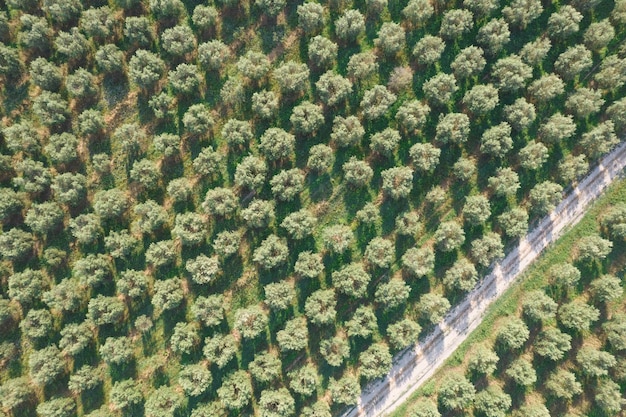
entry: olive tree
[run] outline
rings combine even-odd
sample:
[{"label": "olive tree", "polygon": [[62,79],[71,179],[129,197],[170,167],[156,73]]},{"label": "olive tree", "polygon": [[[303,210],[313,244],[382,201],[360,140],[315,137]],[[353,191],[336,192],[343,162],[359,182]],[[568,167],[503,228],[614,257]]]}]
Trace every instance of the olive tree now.
[{"label": "olive tree", "polygon": [[235,312],[235,329],[246,339],[254,339],[264,332],[268,323],[268,318],[266,313],[258,306],[251,306],[246,308],[241,308]]},{"label": "olive tree", "polygon": [[347,338],[343,335],[339,334],[329,339],[322,339],[320,342],[320,354],[331,367],[339,367],[350,355],[350,345]]},{"label": "olive tree", "polygon": [[548,20],[547,27],[549,36],[556,40],[564,40],[579,31],[579,25],[583,18],[583,15],[573,7],[569,5],[563,5],[559,10],[551,14]]},{"label": "olive tree", "polygon": [[449,374],[442,382],[438,391],[438,398],[439,402],[444,409],[460,411],[468,408],[474,400],[475,396],[475,389],[471,382],[460,374]]},{"label": "olive tree", "polygon": [[473,13],[466,9],[452,9],[445,12],[442,18],[439,33],[444,38],[452,40],[460,37],[470,31],[473,27]]},{"label": "olive tree", "polygon": [[548,118],[540,127],[538,132],[541,139],[547,143],[559,143],[573,136],[576,131],[576,125],[571,115],[564,115],[558,112]]},{"label": "olive tree", "polygon": [[347,9],[335,22],[335,31],[338,38],[346,42],[353,42],[365,29],[365,18],[358,10],[352,9]]},{"label": "olive tree", "polygon": [[[437,62],[440,58],[445,48],[445,44],[444,40],[437,36],[429,35],[427,34],[420,39],[415,45],[412,51],[413,56],[414,56],[419,64],[424,65],[431,65]],[[430,4],[424,0],[416,0],[419,1],[423,1]]]},{"label": "olive tree", "polygon": [[505,92],[515,92],[524,87],[526,83],[532,76],[532,68],[521,60],[519,55],[510,55],[500,59],[493,66],[491,75],[494,78],[495,84],[499,89]]},{"label": "olive tree", "polygon": [[590,69],[593,64],[592,53],[584,45],[577,45],[569,47],[559,55],[554,63],[554,68],[556,73],[566,80],[572,80],[584,71]]},{"label": "olive tree", "polygon": [[540,0],[514,0],[502,9],[502,13],[507,21],[512,25],[519,28],[524,29],[532,22],[540,16],[543,11],[543,7]]},{"label": "olive tree", "polygon": [[474,46],[469,46],[459,51],[457,55],[450,65],[455,77],[462,80],[463,79],[472,77],[480,74],[486,65],[486,61],[484,57],[484,52],[481,48]]},{"label": "olive tree", "polygon": [[435,140],[443,144],[451,143],[459,145],[467,141],[469,137],[470,129],[470,119],[465,113],[449,113],[444,116],[441,116],[436,127]]},{"label": "olive tree", "polygon": [[348,147],[358,145],[362,140],[365,134],[365,131],[359,120],[356,116],[350,116],[344,117],[340,116],[336,116],[333,121],[333,125],[331,135],[330,137],[334,144],[340,147]]},{"label": "olive tree", "polygon": [[428,101],[435,105],[444,106],[450,101],[453,95],[458,89],[454,75],[444,73],[440,73],[425,81],[422,87],[424,94]]},{"label": "olive tree", "polygon": [[361,376],[369,380],[382,377],[388,373],[391,368],[392,362],[392,356],[387,345],[384,343],[375,343],[359,355],[359,371]]},{"label": "olive tree", "polygon": [[556,328],[548,328],[540,333],[534,344],[534,352],[542,357],[553,361],[557,361],[563,358],[566,353],[571,349],[571,336],[562,332]]},{"label": "olive tree", "polygon": [[383,85],[376,85],[370,89],[366,90],[360,103],[360,107],[363,113],[364,118],[368,120],[375,120],[385,115],[392,104],[396,102],[397,96],[391,92]]}]

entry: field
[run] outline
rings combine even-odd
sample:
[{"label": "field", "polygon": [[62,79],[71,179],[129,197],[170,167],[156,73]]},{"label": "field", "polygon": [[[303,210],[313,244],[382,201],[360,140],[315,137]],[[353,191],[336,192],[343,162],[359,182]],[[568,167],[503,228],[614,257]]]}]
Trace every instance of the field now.
[{"label": "field", "polygon": [[626,126],[625,2],[592,1],[563,4],[536,0],[441,2],[427,0],[296,2],[273,0],[203,2],[192,0],[1,0],[0,6],[0,412],[12,416],[70,417],[75,416],[331,416],[357,401],[362,386],[388,373],[393,354],[417,341],[473,286],[488,267],[540,217],[555,207],[565,190],[617,143]]}]

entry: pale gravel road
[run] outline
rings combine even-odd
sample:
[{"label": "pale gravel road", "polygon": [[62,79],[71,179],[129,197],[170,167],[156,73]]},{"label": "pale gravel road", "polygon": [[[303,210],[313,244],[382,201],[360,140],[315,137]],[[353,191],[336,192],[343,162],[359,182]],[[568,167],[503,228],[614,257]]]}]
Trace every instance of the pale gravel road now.
[{"label": "pale gravel road", "polygon": [[490,273],[469,293],[461,303],[454,307],[434,330],[416,345],[401,352],[395,356],[391,372],[383,379],[377,380],[365,387],[360,397],[358,405],[344,412],[341,417],[374,417],[388,415],[401,405],[423,383],[434,373],[480,323],[487,309],[541,253],[546,247],[558,239],[566,227],[575,225],[583,216],[590,203],[600,196],[608,186],[626,168],[626,143],[622,143],[600,161],[600,162],[564,199],[554,211],[541,220],[525,238],[499,262],[495,264]]}]

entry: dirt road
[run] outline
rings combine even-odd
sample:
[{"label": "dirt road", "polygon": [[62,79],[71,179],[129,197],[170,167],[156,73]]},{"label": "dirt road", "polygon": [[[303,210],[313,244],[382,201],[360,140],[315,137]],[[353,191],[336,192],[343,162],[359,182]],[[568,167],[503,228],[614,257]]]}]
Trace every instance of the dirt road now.
[{"label": "dirt road", "polygon": [[442,322],[434,330],[415,346],[401,352],[395,357],[392,369],[386,378],[372,382],[363,390],[358,405],[344,412],[341,417],[374,417],[388,415],[398,407],[423,383],[432,375],[480,323],[487,309],[539,255],[546,247],[557,240],[565,229],[574,225],[581,219],[590,203],[600,196],[612,181],[623,172],[626,162],[626,143],[622,143],[604,158],[600,162],[565,198],[554,211],[541,220],[514,249],[492,268],[491,272],[470,292],[464,300],[449,312]]}]

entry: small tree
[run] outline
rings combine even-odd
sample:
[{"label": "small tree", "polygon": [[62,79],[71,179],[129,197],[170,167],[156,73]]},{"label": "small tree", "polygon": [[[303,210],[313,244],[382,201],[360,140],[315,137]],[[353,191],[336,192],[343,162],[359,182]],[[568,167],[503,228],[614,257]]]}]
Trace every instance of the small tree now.
[{"label": "small tree", "polygon": [[367,379],[374,379],[382,377],[390,371],[392,363],[392,357],[387,345],[383,343],[375,343],[359,355],[359,371],[361,376]]},{"label": "small tree", "polygon": [[139,386],[138,386],[137,382],[131,379],[118,381],[113,384],[110,394],[110,404],[114,410],[125,411],[133,409],[143,401],[143,396]]},{"label": "small tree", "polygon": [[60,377],[65,371],[66,367],[60,352],[56,345],[52,345],[31,353],[28,360],[29,374],[33,382],[42,387],[49,385]]},{"label": "small tree", "polygon": [[387,334],[390,345],[397,350],[403,349],[416,343],[421,331],[421,326],[414,321],[406,318],[392,324],[387,327]]},{"label": "small tree", "polygon": [[308,331],[306,319],[303,317],[298,317],[288,321],[285,325],[284,329],[277,332],[276,339],[280,347],[281,351],[299,351],[305,349],[308,345]]},{"label": "small tree", "polygon": [[446,377],[439,388],[438,399],[442,407],[448,410],[455,410],[459,411],[467,408],[473,403],[475,396],[475,388],[466,378],[459,374],[451,374]]},{"label": "small tree", "polygon": [[336,298],[334,290],[330,289],[324,290],[320,289],[311,294],[307,299],[305,305],[305,313],[311,322],[318,325],[329,324],[335,320],[336,312]]},{"label": "small tree", "polygon": [[254,339],[263,333],[266,329],[268,322],[267,314],[258,306],[252,306],[247,308],[241,308],[235,312],[235,329],[240,332],[243,337],[247,339]]},{"label": "small tree", "polygon": [[465,240],[465,234],[462,227],[455,221],[448,221],[440,224],[434,235],[438,248],[446,253],[454,250],[461,246]]},{"label": "small tree", "polygon": [[316,105],[308,101],[304,101],[294,107],[290,119],[290,121],[296,133],[306,135],[310,135],[317,131],[324,123],[324,117],[321,106]]},{"label": "small tree", "polygon": [[338,50],[338,46],[329,39],[320,35],[318,35],[310,39],[308,47],[308,57],[310,62],[317,68],[326,68],[331,66],[336,59]]},{"label": "small tree", "polygon": [[322,261],[321,255],[317,253],[311,253],[310,251],[306,251],[300,253],[294,267],[294,272],[300,276],[306,278],[314,278],[318,276],[322,273],[324,269],[324,265]]},{"label": "small tree", "polygon": [[375,301],[385,310],[391,310],[396,308],[405,303],[408,299],[411,289],[401,278],[393,278],[387,282],[379,284],[375,293]]},{"label": "small tree", "polygon": [[218,396],[224,405],[231,410],[239,410],[246,406],[250,401],[253,393],[250,378],[247,372],[240,370],[227,375],[224,379],[221,386],[217,391]]},{"label": "small tree", "polygon": [[[311,396],[315,391],[319,382],[319,377],[317,371],[313,365],[307,364],[288,373],[289,380],[289,387],[295,392],[304,396]],[[325,411],[330,412],[328,405],[326,405]],[[317,416],[315,413],[312,417]]]},{"label": "small tree", "polygon": [[591,68],[593,64],[592,53],[582,45],[575,45],[567,48],[564,52],[559,55],[554,64],[554,70],[566,80],[573,80],[578,74]]},{"label": "small tree", "polygon": [[388,110],[393,103],[395,103],[397,96],[389,91],[385,86],[380,85],[376,85],[365,92],[360,103],[360,107],[363,113],[363,117],[368,120],[374,120],[383,116]]},{"label": "small tree", "polygon": [[192,364],[190,365],[186,365],[182,367],[179,373],[178,380],[179,385],[182,387],[185,394],[194,397],[200,396],[209,389],[213,381],[211,373],[206,367],[201,364]]},{"label": "small tree", "polygon": [[341,334],[328,339],[323,339],[320,343],[320,354],[331,367],[339,367],[350,355],[350,345],[347,338]]},{"label": "small tree", "polygon": [[573,301],[562,305],[558,308],[558,317],[561,324],[567,328],[580,332],[589,329],[591,325],[591,323],[597,321],[599,317],[599,310],[581,301]]},{"label": "small tree", "polygon": [[575,396],[582,392],[582,385],[577,381],[575,376],[572,372],[562,369],[558,369],[550,375],[545,383],[545,387],[550,395],[556,398],[566,400],[570,400]]},{"label": "small tree", "polygon": [[165,417],[174,416],[180,412],[185,406],[185,397],[172,388],[164,385],[153,391],[148,397],[145,403],[145,410],[146,416],[153,417]]},{"label": "small tree", "polygon": [[439,34],[444,38],[452,40],[460,37],[470,31],[473,27],[473,14],[471,11],[464,9],[452,9],[445,12],[442,18]]},{"label": "small tree", "polygon": [[354,236],[350,227],[344,225],[336,224],[325,228],[322,233],[322,236],[324,244],[329,250],[338,254],[344,253],[352,244],[354,240]]},{"label": "small tree", "polygon": [[548,328],[540,333],[538,338],[534,345],[534,349],[535,353],[544,358],[554,361],[562,359],[567,352],[571,349],[571,336],[555,328]]},{"label": "small tree", "polygon": [[215,295],[211,295],[206,297],[202,296],[197,297],[191,307],[191,313],[193,317],[207,327],[211,327],[219,325],[222,321],[224,317],[224,307],[225,303],[222,295],[217,294]]},{"label": "small tree", "polygon": [[253,378],[258,382],[264,384],[271,382],[280,377],[282,365],[280,358],[276,354],[269,352],[261,352],[263,353],[256,354],[253,361],[249,365],[249,371]]},{"label": "small tree", "polygon": [[507,411],[511,408],[512,400],[510,396],[497,386],[489,386],[484,390],[479,392],[476,396],[474,402],[475,410],[488,417],[503,417],[507,415]]},{"label": "small tree", "polygon": [[563,115],[557,112],[548,118],[546,122],[539,127],[539,135],[544,142],[548,143],[559,143],[573,136],[576,131],[576,125],[571,115]]},{"label": "small tree", "polygon": [[331,378],[329,384],[329,389],[333,402],[340,404],[351,405],[356,405],[361,392],[361,389],[357,377],[347,373],[338,380]]},{"label": "small tree", "polygon": [[445,48],[445,42],[440,37],[429,35],[424,35],[415,45],[412,52],[418,63],[422,65],[431,65],[437,62],[440,58]]},{"label": "small tree", "polygon": [[211,337],[207,337],[204,342],[203,355],[213,364],[217,365],[220,369],[225,367],[235,356],[238,349],[236,339],[230,334],[223,335],[225,334],[216,333]]},{"label": "small tree", "polygon": [[502,348],[510,350],[519,350],[526,342],[530,335],[527,325],[519,318],[515,317],[511,317],[501,327],[497,334],[497,342]]},{"label": "small tree", "polygon": [[505,374],[518,385],[522,387],[526,387],[531,386],[535,384],[537,380],[536,372],[532,364],[522,357],[513,361],[506,370]]},{"label": "small tree", "polygon": [[284,170],[275,175],[270,181],[271,190],[276,199],[283,201],[292,201],[297,197],[304,188],[305,175],[299,168],[293,168],[295,169]]},{"label": "small tree", "polygon": [[496,369],[499,358],[496,353],[492,349],[487,347],[481,344],[474,352],[470,359],[468,365],[468,369],[472,372],[476,374],[489,375],[493,373]]},{"label": "small tree", "polygon": [[359,306],[356,310],[349,321],[346,322],[346,329],[349,337],[357,337],[366,338],[370,336],[378,330],[377,318],[372,307],[368,306]]},{"label": "small tree", "polygon": [[538,322],[550,320],[555,317],[558,305],[552,298],[540,290],[534,290],[527,294],[522,305],[523,313],[526,318],[532,322]]},{"label": "small tree", "polygon": [[576,246],[578,257],[579,260],[583,262],[591,262],[605,259],[611,251],[613,246],[612,242],[597,235],[588,235],[580,238]]},{"label": "small tree", "polygon": [[347,9],[335,22],[335,30],[338,38],[346,42],[354,42],[360,34],[365,31],[365,18],[358,10],[352,9]]},{"label": "small tree", "polygon": [[486,65],[486,61],[484,57],[484,52],[481,48],[474,46],[470,46],[461,50],[450,65],[451,68],[456,78],[461,79],[469,78],[480,74]]}]

